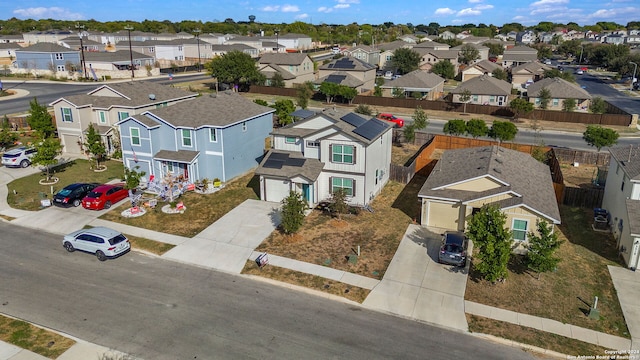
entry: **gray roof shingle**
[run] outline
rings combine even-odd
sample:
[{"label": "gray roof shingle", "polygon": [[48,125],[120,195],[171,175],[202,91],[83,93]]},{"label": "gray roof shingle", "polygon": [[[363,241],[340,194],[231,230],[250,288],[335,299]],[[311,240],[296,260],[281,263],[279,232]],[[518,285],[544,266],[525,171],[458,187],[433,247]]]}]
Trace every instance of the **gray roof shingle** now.
[{"label": "gray roof shingle", "polygon": [[308,56],[304,53],[265,53],[258,61],[259,64],[265,64],[288,65],[300,65]]},{"label": "gray roof shingle", "polygon": [[545,78],[534,83],[529,86],[527,91],[530,98],[538,98],[543,88],[547,88],[549,91],[552,98],[565,99],[591,99],[591,95],[586,91],[578,86],[563,79],[559,78]]},{"label": "gray roof shingle", "polygon": [[626,146],[617,146],[615,147],[609,148],[609,151],[616,162],[620,165],[627,176],[632,180],[640,181],[640,146],[633,147],[633,146],[628,147]]},{"label": "gray roof shingle", "polygon": [[[289,179],[297,176],[301,176],[311,181],[316,181],[323,169],[325,164],[317,159],[305,158],[301,153],[281,150],[270,150],[266,155],[255,172],[256,175],[259,175]],[[273,157],[284,157],[290,159],[295,159],[298,161],[283,161],[281,167],[267,167],[263,166]]]},{"label": "gray roof shingle", "polygon": [[431,89],[435,87],[444,82],[443,78],[433,73],[423,70],[415,70],[396,79],[391,81],[382,86],[383,88],[396,87],[402,88],[421,89]]},{"label": "gray roof shingle", "polygon": [[191,163],[198,157],[200,153],[199,151],[183,150],[174,151],[168,150],[159,150],[154,156],[154,160],[160,160],[175,161],[181,163]]},{"label": "gray roof shingle", "polygon": [[453,94],[462,94],[467,88],[472,95],[496,95],[507,96],[511,94],[512,85],[506,81],[498,79],[488,75],[484,75],[475,77],[462,83],[450,92]]}]

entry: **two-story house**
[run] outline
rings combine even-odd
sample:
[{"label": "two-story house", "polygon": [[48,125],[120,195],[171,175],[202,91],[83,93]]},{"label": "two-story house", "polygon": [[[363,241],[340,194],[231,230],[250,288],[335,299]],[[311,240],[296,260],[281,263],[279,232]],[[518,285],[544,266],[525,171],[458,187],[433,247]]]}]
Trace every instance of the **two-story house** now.
[{"label": "two-story house", "polygon": [[48,105],[53,107],[59,137],[63,146],[63,152],[67,154],[83,155],[84,149],[82,145],[85,141],[85,132],[89,124],[93,124],[100,134],[109,154],[116,150],[120,141],[115,124],[119,121],[148,110],[169,106],[181,101],[194,99],[199,94],[164,85],[139,81],[134,82],[114,83],[101,86],[85,94],[68,96],[58,99]]},{"label": "two-story house", "polygon": [[396,40],[389,43],[382,43],[377,46],[380,52],[379,55],[379,61],[377,65],[379,69],[389,69],[391,60],[393,57],[396,50],[401,48],[405,48],[410,49],[415,44],[408,43],[404,41],[400,40]]},{"label": "two-story house", "polygon": [[229,92],[222,92],[217,94],[205,95],[189,101],[184,101],[171,106],[146,111],[140,114],[130,116],[118,122],[124,163],[127,168],[145,172],[149,176],[161,179],[168,174],[184,177],[188,182],[217,178],[224,182],[228,181],[247,172],[256,167],[265,150],[265,142],[272,130],[274,109],[259,105],[235,93]]},{"label": "two-story house", "polygon": [[445,79],[433,73],[428,72],[424,70],[415,70],[396,79],[385,82],[381,87],[383,97],[394,97],[394,89],[401,89],[403,92],[406,98],[415,98],[431,100],[436,100],[440,98],[444,91],[444,85]]},{"label": "two-story house", "polygon": [[285,87],[292,87],[296,84],[302,84],[306,82],[315,80],[313,60],[306,53],[265,53],[260,58],[257,65],[260,72],[265,75],[268,82],[277,73],[281,75],[285,82]]},{"label": "two-story house", "polygon": [[[340,84],[353,87],[360,92],[371,90],[375,87],[376,68],[375,66],[358,59],[346,57],[341,58],[332,60],[332,61],[319,67],[318,78],[317,83],[321,83],[324,81],[334,82]],[[355,87],[348,84],[355,84],[358,83]],[[330,75],[336,75],[332,79]],[[348,78],[353,78],[353,82]]]},{"label": "two-story house", "polygon": [[501,69],[501,66],[495,63],[488,60],[482,60],[467,67],[461,71],[462,81],[463,82],[479,76],[486,75],[492,76],[493,71],[499,68]]},{"label": "two-story house", "polygon": [[544,71],[552,69],[538,61],[534,61],[532,62],[528,62],[521,65],[515,66],[510,69],[511,77],[511,82],[514,88],[520,89],[524,89],[532,84],[537,81],[541,80],[544,76]]},{"label": "two-story house", "polygon": [[347,56],[359,59],[367,63],[377,66],[380,61],[380,49],[365,45],[356,45],[342,52],[346,56]]},{"label": "two-story house", "polygon": [[334,192],[339,189],[344,189],[349,203],[355,205],[364,205],[369,203],[382,189],[389,179],[392,139],[392,127],[390,123],[376,119],[366,119],[355,113],[343,113],[330,109],[320,113],[314,113],[299,121],[273,131],[273,149],[268,152],[255,173],[260,176],[260,195],[262,200],[278,202],[287,197],[291,191],[301,193],[311,207],[322,201],[329,200]]},{"label": "two-story house", "polygon": [[532,62],[537,60],[537,50],[531,47],[527,46],[516,46],[505,50],[502,57],[502,64],[503,68],[507,69],[516,66],[521,65],[528,62]]},{"label": "two-story house", "polygon": [[53,43],[42,42],[15,50],[14,72],[27,73],[34,72],[39,75],[56,73],[57,72],[66,72],[77,66],[81,63],[80,49],[72,49]]},{"label": "two-story house", "polygon": [[614,147],[609,149],[611,156],[602,205],[610,214],[611,228],[616,240],[617,247],[628,268],[635,270],[640,266],[640,147],[636,146],[628,147]]}]

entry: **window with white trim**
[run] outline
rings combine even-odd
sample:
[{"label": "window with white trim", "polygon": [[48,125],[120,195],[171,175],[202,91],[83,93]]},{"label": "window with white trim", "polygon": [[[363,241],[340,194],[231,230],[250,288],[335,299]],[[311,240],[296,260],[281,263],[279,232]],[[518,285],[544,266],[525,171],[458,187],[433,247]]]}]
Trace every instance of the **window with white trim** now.
[{"label": "window with white trim", "polygon": [[285,143],[288,144],[294,144],[296,143],[296,139],[297,138],[288,136],[286,137],[285,138]]},{"label": "window with white trim", "polygon": [[107,113],[104,111],[97,111],[98,123],[101,124],[107,124]]},{"label": "window with white trim", "polygon": [[55,53],[55,59],[58,60],[64,60],[64,56],[63,53]]},{"label": "window with white trim", "polygon": [[210,142],[217,142],[217,129],[215,128],[211,128],[209,129],[210,135]]},{"label": "window with white trim", "polygon": [[318,141],[317,141],[310,140],[306,142],[308,148],[309,147],[314,147],[316,148],[320,146],[320,142]]},{"label": "window with white trim", "polygon": [[349,178],[333,177],[331,179],[331,192],[333,193],[338,190],[340,189],[344,189],[347,196],[354,196],[354,180]]},{"label": "window with white trim", "polygon": [[134,145],[138,146],[141,144],[140,137],[140,129],[138,128],[133,127],[131,128],[130,129],[130,134],[131,144]]},{"label": "window with white trim", "polygon": [[118,120],[120,121],[125,119],[129,117],[129,113],[128,112],[124,112],[120,111],[122,112],[118,112]]},{"label": "window with white trim", "polygon": [[559,99],[553,99],[553,106],[558,106],[559,104]]},{"label": "window with white trim", "polygon": [[62,72],[66,71],[65,66],[66,65],[57,65],[56,67],[56,71]]},{"label": "window with white trim", "polygon": [[188,129],[183,129],[181,130],[182,136],[182,145],[186,147],[190,147],[192,146],[191,131]]},{"label": "window with white trim", "polygon": [[527,236],[528,222],[527,220],[515,219],[513,220],[512,231],[514,240],[519,241],[523,241],[527,240]]},{"label": "window with white trim", "polygon": [[335,144],[331,146],[332,150],[332,156],[331,158],[332,162],[337,163],[354,164],[354,153],[355,151],[354,146],[348,145],[343,145]]},{"label": "window with white trim", "polygon": [[61,108],[61,114],[63,123],[64,122],[73,122],[73,120],[71,108]]}]

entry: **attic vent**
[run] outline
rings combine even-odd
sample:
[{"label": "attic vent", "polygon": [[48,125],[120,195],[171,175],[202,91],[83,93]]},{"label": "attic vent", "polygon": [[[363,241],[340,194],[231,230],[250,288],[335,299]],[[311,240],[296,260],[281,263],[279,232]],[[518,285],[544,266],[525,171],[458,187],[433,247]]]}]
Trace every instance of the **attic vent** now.
[{"label": "attic vent", "polygon": [[496,158],[495,161],[500,164],[504,163],[503,162],[502,159],[500,159]]},{"label": "attic vent", "polygon": [[155,94],[149,94],[148,97],[150,100],[155,100],[156,98]]},{"label": "attic vent", "polygon": [[497,168],[492,169],[497,173],[501,174],[501,170]]}]

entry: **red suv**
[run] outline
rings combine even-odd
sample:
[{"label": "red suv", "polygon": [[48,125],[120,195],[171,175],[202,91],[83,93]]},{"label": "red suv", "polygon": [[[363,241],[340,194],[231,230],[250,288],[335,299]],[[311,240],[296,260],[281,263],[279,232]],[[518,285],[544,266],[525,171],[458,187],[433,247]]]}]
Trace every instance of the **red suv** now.
[{"label": "red suv", "polygon": [[378,119],[392,122],[394,123],[396,128],[402,128],[404,124],[404,120],[395,116],[390,113],[380,113],[375,117]]}]

